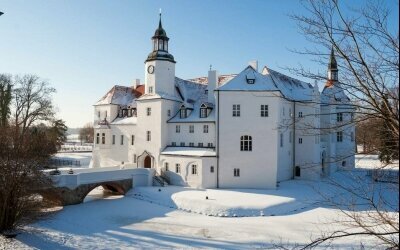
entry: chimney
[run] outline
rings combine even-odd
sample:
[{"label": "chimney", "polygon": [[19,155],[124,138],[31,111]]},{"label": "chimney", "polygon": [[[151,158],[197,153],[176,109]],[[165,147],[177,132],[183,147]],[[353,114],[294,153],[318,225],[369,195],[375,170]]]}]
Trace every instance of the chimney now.
[{"label": "chimney", "polygon": [[135,80],[132,85],[132,88],[135,89],[140,85],[140,79],[135,79]]},{"label": "chimney", "polygon": [[216,103],[215,102],[214,90],[216,89],[218,81],[218,74],[216,70],[209,70],[208,73],[208,84],[207,88],[208,94],[208,102],[212,103]]},{"label": "chimney", "polygon": [[258,61],[256,60],[251,60],[253,61],[249,61],[249,65],[252,67],[253,67],[254,70],[258,72]]}]

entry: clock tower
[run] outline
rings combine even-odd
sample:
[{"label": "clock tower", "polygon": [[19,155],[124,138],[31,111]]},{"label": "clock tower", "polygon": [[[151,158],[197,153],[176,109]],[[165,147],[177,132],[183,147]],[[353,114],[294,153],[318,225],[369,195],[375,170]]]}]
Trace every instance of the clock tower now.
[{"label": "clock tower", "polygon": [[152,44],[153,50],[148,56],[145,62],[145,87],[146,85],[145,94],[158,94],[164,96],[175,96],[175,61],[173,56],[168,51],[168,45],[169,39],[165,31],[162,26],[161,13],[160,14],[159,24],[152,38]]}]

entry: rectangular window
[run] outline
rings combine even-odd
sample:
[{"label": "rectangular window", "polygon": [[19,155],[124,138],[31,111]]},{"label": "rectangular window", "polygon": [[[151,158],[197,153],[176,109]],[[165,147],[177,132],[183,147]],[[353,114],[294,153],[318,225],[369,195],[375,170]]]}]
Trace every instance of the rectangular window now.
[{"label": "rectangular window", "polygon": [[280,147],[283,147],[283,143],[284,137],[283,133],[280,133]]},{"label": "rectangular window", "polygon": [[151,116],[151,109],[149,106],[147,109],[147,116]]},{"label": "rectangular window", "polygon": [[268,105],[261,105],[261,117],[268,117]]},{"label": "rectangular window", "polygon": [[197,165],[192,165],[192,175],[197,175]]},{"label": "rectangular window", "polygon": [[240,177],[240,169],[238,168],[234,168],[234,177]]},{"label": "rectangular window", "polygon": [[194,143],[192,142],[190,142],[189,145],[190,147],[194,147]]},{"label": "rectangular window", "polygon": [[96,144],[99,144],[100,142],[100,136],[98,132],[96,135]]},{"label": "rectangular window", "polygon": [[213,173],[214,173],[214,166],[210,166],[210,172]]},{"label": "rectangular window", "polygon": [[167,112],[167,116],[170,117],[171,115],[171,110],[168,110]]},{"label": "rectangular window", "polygon": [[189,133],[194,133],[194,125],[189,125]]},{"label": "rectangular window", "polygon": [[131,145],[134,145],[135,137],[134,135],[131,135]]},{"label": "rectangular window", "polygon": [[137,155],[135,153],[133,159],[134,163],[137,163]]},{"label": "rectangular window", "polygon": [[351,135],[351,141],[354,142],[354,132],[351,132],[350,137]]},{"label": "rectangular window", "polygon": [[213,143],[208,143],[208,147],[213,147]]},{"label": "rectangular window", "polygon": [[201,108],[200,111],[200,118],[206,118],[207,116],[207,109],[205,108]]},{"label": "rectangular window", "polygon": [[112,135],[112,144],[115,145],[115,135]]},{"label": "rectangular window", "polygon": [[337,113],[337,122],[342,122],[343,120],[343,113]]},{"label": "rectangular window", "polygon": [[176,125],[176,133],[180,133],[180,125]]},{"label": "rectangular window", "polygon": [[175,167],[175,171],[176,173],[180,173],[181,172],[180,168],[180,164],[176,164]]},{"label": "rectangular window", "polygon": [[203,125],[203,133],[208,133],[208,125]]},{"label": "rectangular window", "polygon": [[146,137],[147,141],[151,141],[151,131],[147,131],[146,133]]},{"label": "rectangular window", "polygon": [[301,117],[299,118],[303,117],[303,112],[299,112],[298,115],[298,117]]},{"label": "rectangular window", "polygon": [[169,171],[169,163],[167,162],[165,162],[165,170],[168,171]]},{"label": "rectangular window", "polygon": [[303,139],[301,138],[298,139],[299,144],[302,144],[303,143]]},{"label": "rectangular window", "polygon": [[236,104],[234,104],[233,107],[233,117],[240,117],[240,105]]},{"label": "rectangular window", "polygon": [[243,151],[252,151],[252,137],[250,136],[244,135],[246,136],[241,136],[240,141],[240,150]]},{"label": "rectangular window", "polygon": [[151,86],[150,85],[148,89],[150,94],[153,93],[153,87]]},{"label": "rectangular window", "polygon": [[337,133],[337,142],[342,142],[343,140],[343,133],[344,132],[340,131],[338,132]]},{"label": "rectangular window", "polygon": [[105,144],[105,133],[102,133],[102,144]]},{"label": "rectangular window", "polygon": [[203,147],[203,143],[198,143],[198,147]]},{"label": "rectangular window", "polygon": [[180,113],[180,118],[186,118],[187,114],[187,112],[185,108],[181,108]]},{"label": "rectangular window", "polygon": [[172,146],[176,146],[176,142],[172,142],[171,144]]},{"label": "rectangular window", "polygon": [[123,145],[124,143],[124,137],[125,136],[121,135],[121,139],[120,144]]},{"label": "rectangular window", "polygon": [[185,145],[185,142],[181,142],[180,145],[182,147],[186,146]]}]

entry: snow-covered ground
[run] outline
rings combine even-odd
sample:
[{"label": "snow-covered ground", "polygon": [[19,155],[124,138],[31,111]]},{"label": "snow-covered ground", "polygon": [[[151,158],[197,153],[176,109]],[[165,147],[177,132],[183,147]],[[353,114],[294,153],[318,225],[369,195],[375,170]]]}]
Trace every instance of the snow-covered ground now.
[{"label": "snow-covered ground", "polygon": [[[317,237],[320,233],[341,227],[331,222],[340,218],[341,213],[336,209],[321,203],[319,193],[332,197],[339,194],[328,183],[328,179],[318,182],[294,180],[282,182],[276,190],[250,190],[246,189],[230,190],[198,190],[174,186],[164,187],[144,187],[136,188],[124,196],[111,196],[103,197],[94,191],[82,204],[66,207],[47,218],[25,227],[23,232],[7,244],[0,237],[0,250],[2,245],[7,249],[144,249],[193,248],[214,248],[235,249],[270,248],[282,244],[289,248],[299,244],[307,243],[311,237]],[[361,245],[372,248],[374,242],[365,238],[348,238],[335,242],[334,248],[360,248]],[[378,164],[373,156],[358,160],[358,167],[367,168],[372,164]],[[338,172],[332,177],[336,180],[349,185],[349,173]],[[354,171],[354,175],[366,182],[371,181],[364,171]],[[384,189],[387,196],[397,196],[388,189]],[[379,184],[384,186],[389,184]]]},{"label": "snow-covered ground", "polygon": [[64,168],[82,168],[89,167],[90,162],[92,158],[92,153],[90,152],[81,152],[61,153],[62,152],[55,154],[53,158],[55,159],[66,160],[80,161],[80,166],[70,166]]}]

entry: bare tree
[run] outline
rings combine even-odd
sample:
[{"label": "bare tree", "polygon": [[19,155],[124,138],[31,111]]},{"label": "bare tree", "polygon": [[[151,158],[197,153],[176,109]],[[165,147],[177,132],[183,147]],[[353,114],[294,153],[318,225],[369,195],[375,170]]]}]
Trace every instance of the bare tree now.
[{"label": "bare tree", "polygon": [[51,98],[51,96],[55,91],[55,89],[49,86],[48,82],[41,80],[38,76],[32,75],[25,75],[23,76],[17,76],[15,82],[15,89],[13,92],[13,123],[15,127],[21,130],[21,134],[23,135],[29,127],[39,121],[51,121],[55,114]]},{"label": "bare tree", "polygon": [[[379,126],[373,131],[374,137],[369,139],[374,145],[370,148],[390,156],[383,159],[389,163],[398,156],[399,144],[399,28],[387,25],[391,13],[382,1],[368,1],[362,6],[348,6],[354,2],[331,0],[304,0],[303,5],[307,13],[290,15],[297,23],[300,30],[307,40],[315,44],[312,49],[297,50],[293,52],[313,57],[316,62],[325,65],[332,49],[337,56],[341,79],[337,87],[342,89],[351,100],[350,104],[356,114],[355,119],[350,121],[360,127],[369,123]],[[389,248],[399,249],[399,241],[398,174],[396,183],[388,184],[393,191],[390,197],[385,196],[386,184],[371,182],[365,183],[365,179],[360,179],[358,176],[348,172],[350,185],[346,185],[333,179],[328,179],[338,192],[347,195],[348,199],[340,199],[329,197],[322,193],[325,202],[338,209],[344,216],[345,220],[340,222],[348,228],[331,232],[325,232],[319,237],[313,239],[311,243],[302,247],[309,248],[340,238],[348,237],[367,236],[375,238],[379,244]],[[316,80],[323,80],[330,84],[325,73],[317,72],[300,67],[296,68],[288,68],[291,72],[304,77]],[[338,129],[338,125],[333,123],[332,127],[320,129],[328,131]],[[363,212],[359,210],[359,205],[365,206]],[[336,162],[341,159],[331,159]]]},{"label": "bare tree", "polygon": [[[14,99],[10,102],[11,118],[7,117],[6,122],[7,126],[0,126],[0,229],[0,233],[5,234],[16,227],[37,215],[47,203],[37,197],[37,191],[52,184],[50,180],[45,176],[41,170],[51,155],[55,153],[65,139],[65,135],[67,128],[62,120],[56,119],[51,97],[55,90],[49,86],[47,82],[40,80],[38,76],[26,75],[21,77],[7,78],[14,87],[9,95]],[[0,96],[0,103],[5,103],[3,96]],[[13,78],[15,82],[11,82]]]},{"label": "bare tree", "polygon": [[94,131],[93,124],[91,123],[87,123],[84,127],[79,130],[79,140],[80,140],[82,144],[82,142],[89,143],[93,143],[94,135]]}]

